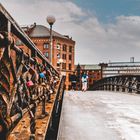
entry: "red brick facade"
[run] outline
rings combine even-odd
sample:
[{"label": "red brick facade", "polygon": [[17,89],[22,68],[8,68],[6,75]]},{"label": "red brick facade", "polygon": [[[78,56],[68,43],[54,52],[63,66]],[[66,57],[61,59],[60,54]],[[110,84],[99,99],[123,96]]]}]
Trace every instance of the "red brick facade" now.
[{"label": "red brick facade", "polygon": [[[64,36],[58,33],[53,31],[52,36],[53,34],[52,52],[52,64],[61,74],[66,75],[66,89],[68,89],[70,85],[69,78],[69,74],[73,72],[75,67],[74,66],[75,45],[75,41],[74,41],[70,38],[68,36]],[[37,25],[35,24],[30,27],[25,27],[23,28],[40,51],[49,59],[50,51],[50,47],[49,42],[50,38],[49,29],[46,27],[41,25]],[[22,45],[19,46],[24,49],[24,46]],[[26,50],[26,52],[28,52],[30,54],[29,50]]]}]

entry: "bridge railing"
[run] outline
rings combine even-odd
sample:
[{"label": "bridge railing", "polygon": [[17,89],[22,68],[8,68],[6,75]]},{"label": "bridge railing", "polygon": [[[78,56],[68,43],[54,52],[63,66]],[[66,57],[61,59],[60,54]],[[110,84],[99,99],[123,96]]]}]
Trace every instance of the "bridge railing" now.
[{"label": "bridge railing", "polygon": [[[41,117],[48,115],[45,109],[46,103],[51,101],[52,94],[56,94],[59,96],[60,91],[56,93],[56,88],[60,88],[59,90],[63,89],[64,85],[64,78],[61,78],[59,74],[55,68],[50,64],[48,60],[41,52],[24,32],[1,4],[0,5],[0,137],[7,140],[8,135],[13,129],[26,112],[28,112],[30,116],[30,124],[31,138],[34,138],[35,130],[36,111],[38,104],[42,103],[42,108]],[[25,47],[29,49],[29,53],[25,53],[24,49],[21,49],[15,45],[15,38],[17,38],[24,43]],[[57,103],[58,103],[60,97],[56,97]]]},{"label": "bridge railing", "polygon": [[101,90],[116,91],[122,92],[137,93],[139,94],[140,92],[140,75],[121,75],[119,76],[107,77],[102,79],[95,82],[93,86],[93,90]]}]

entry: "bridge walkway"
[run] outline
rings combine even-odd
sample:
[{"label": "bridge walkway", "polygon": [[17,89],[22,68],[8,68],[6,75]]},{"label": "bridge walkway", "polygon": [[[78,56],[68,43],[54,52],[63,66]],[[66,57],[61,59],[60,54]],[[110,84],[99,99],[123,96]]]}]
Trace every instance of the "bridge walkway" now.
[{"label": "bridge walkway", "polygon": [[69,91],[65,93],[64,98],[59,128],[58,136],[57,140],[133,140],[139,140],[140,138],[140,103],[140,96],[135,94],[132,95],[125,93],[101,91],[89,91],[85,92],[77,91]]}]

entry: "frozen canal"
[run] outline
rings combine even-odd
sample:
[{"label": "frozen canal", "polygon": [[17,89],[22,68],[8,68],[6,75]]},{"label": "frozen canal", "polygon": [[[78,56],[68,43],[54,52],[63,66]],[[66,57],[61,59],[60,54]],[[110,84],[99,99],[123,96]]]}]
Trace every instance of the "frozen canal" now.
[{"label": "frozen canal", "polygon": [[83,92],[79,91],[73,92],[74,91],[70,91],[66,93],[65,93],[62,111],[60,123],[58,136],[58,140],[140,140],[140,95],[132,95],[125,93],[120,93],[101,91],[91,91]]}]

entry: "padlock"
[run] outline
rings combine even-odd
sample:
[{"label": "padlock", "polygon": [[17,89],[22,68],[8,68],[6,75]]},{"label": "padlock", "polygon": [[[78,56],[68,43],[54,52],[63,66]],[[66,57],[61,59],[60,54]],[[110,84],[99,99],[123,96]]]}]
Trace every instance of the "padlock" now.
[{"label": "padlock", "polygon": [[43,72],[39,74],[40,78],[45,78],[45,74]]},{"label": "padlock", "polygon": [[30,87],[34,85],[32,81],[31,80],[26,83],[27,87]]}]

